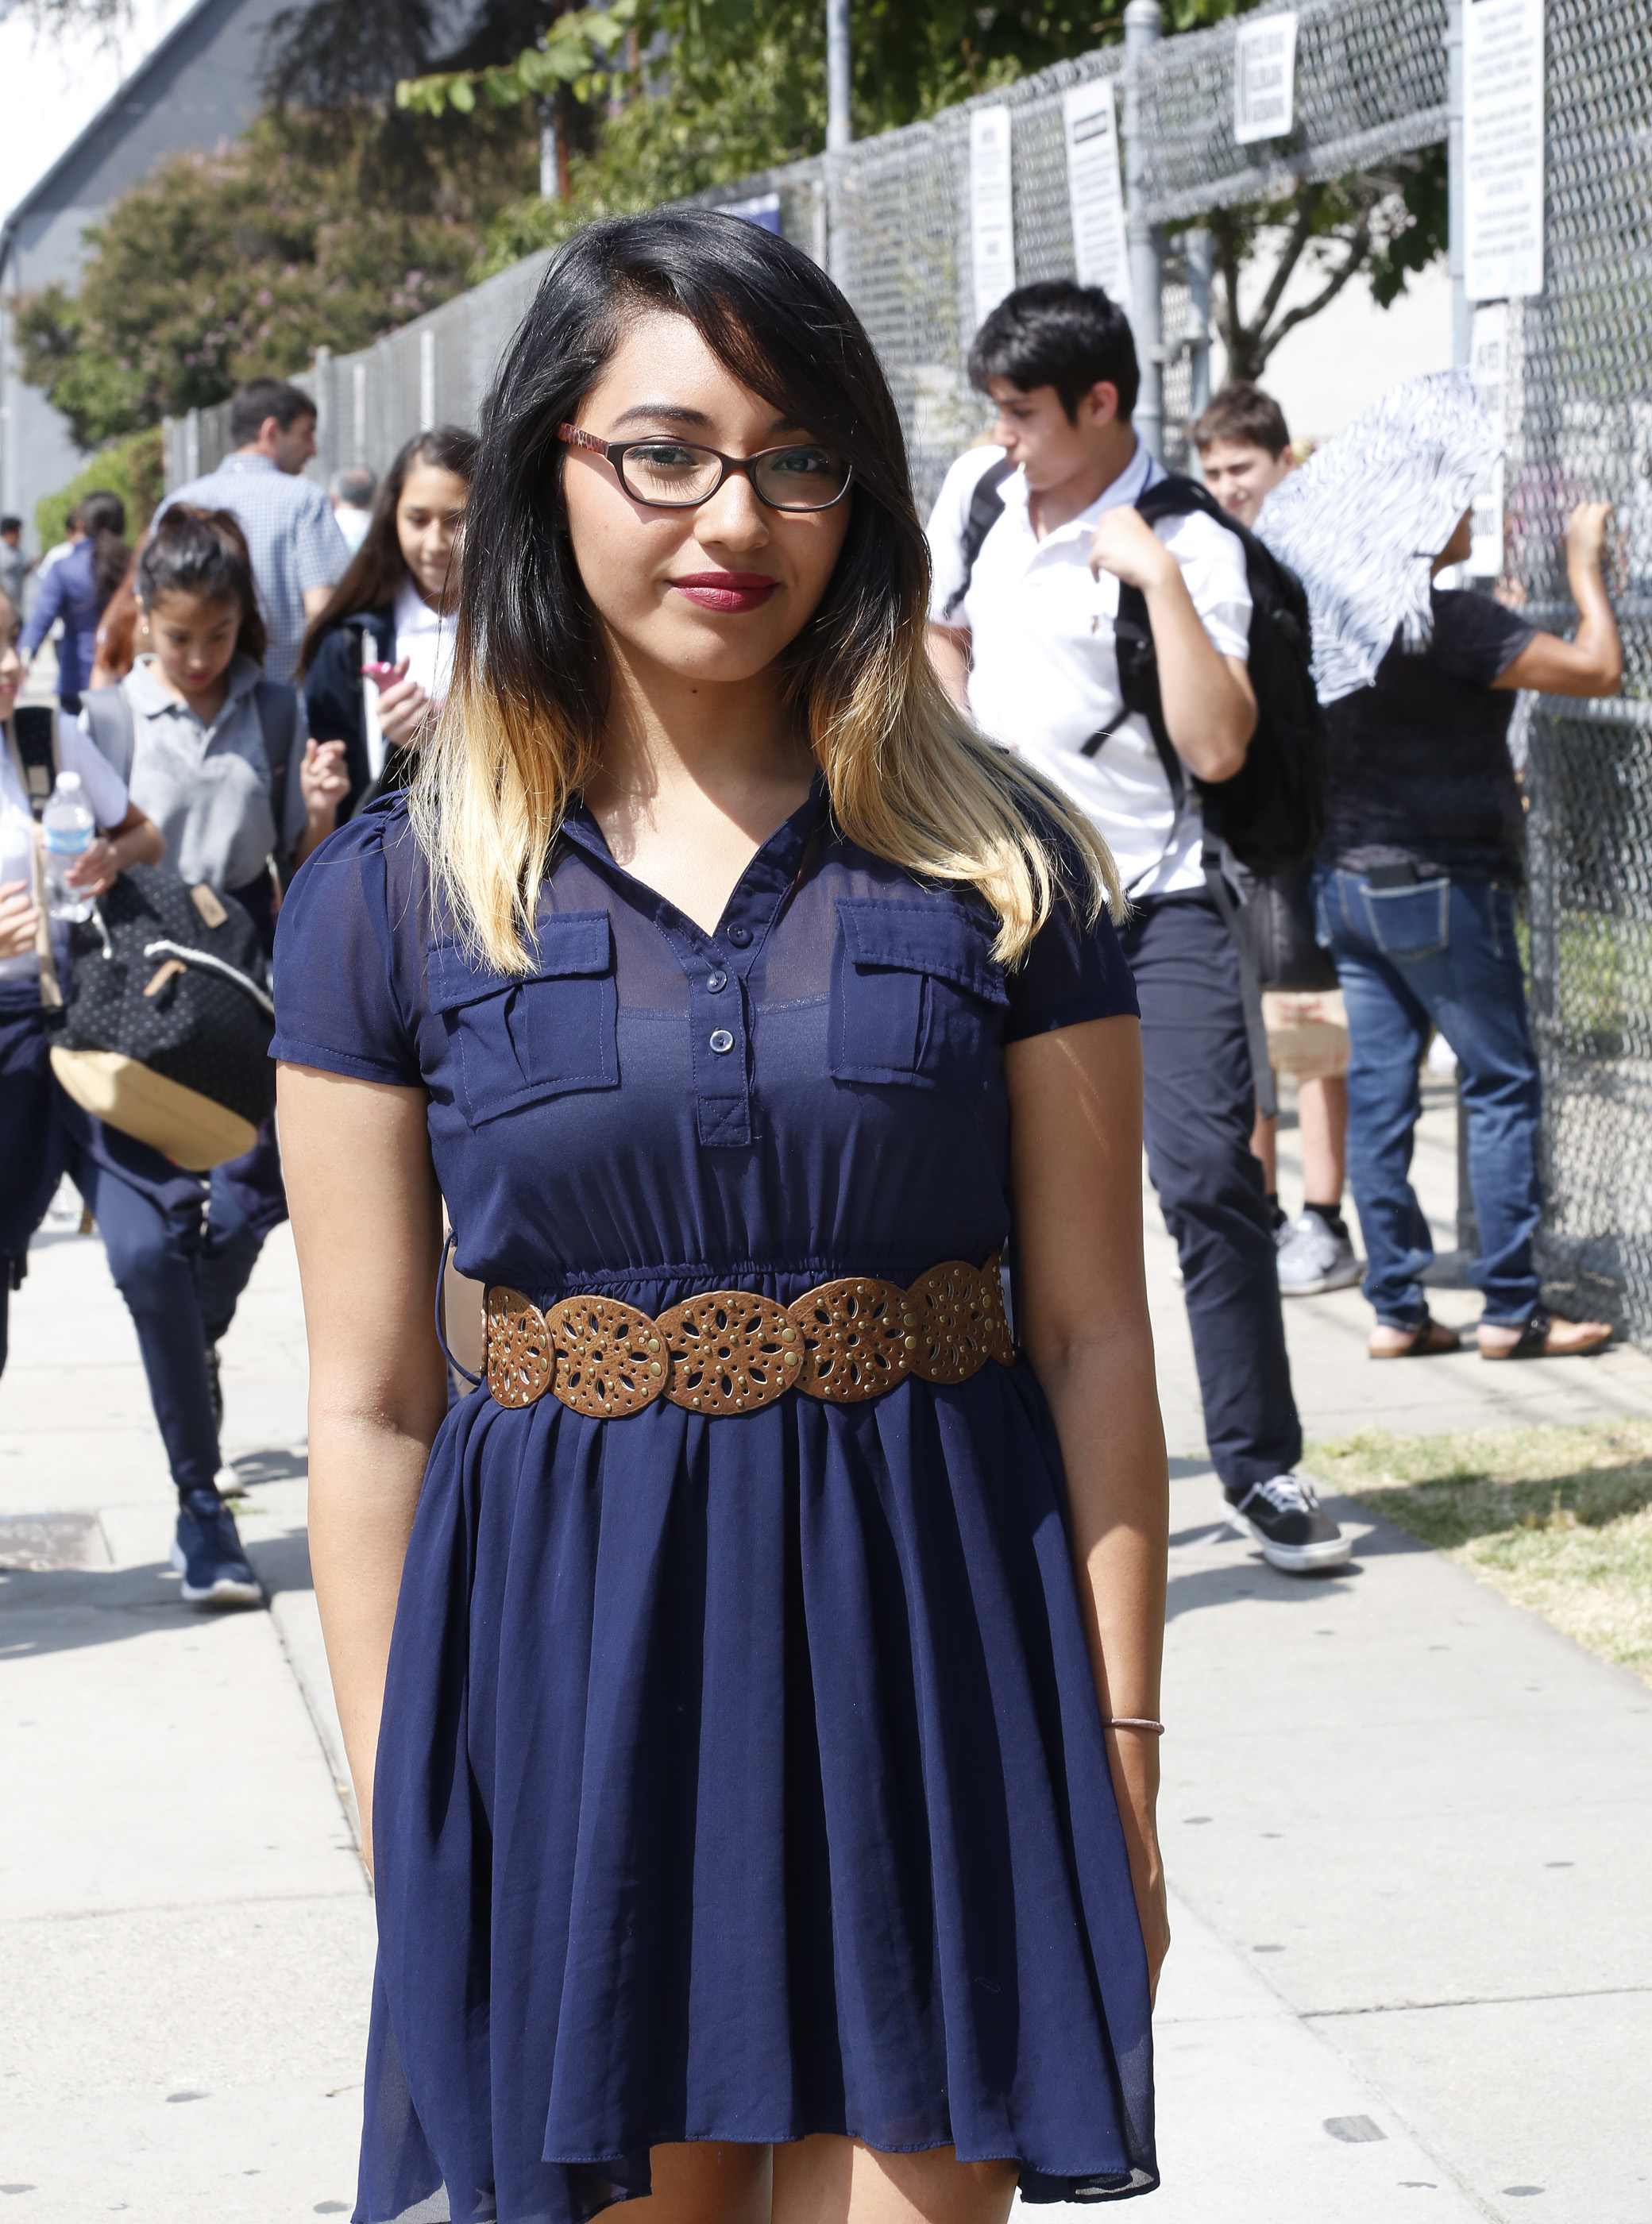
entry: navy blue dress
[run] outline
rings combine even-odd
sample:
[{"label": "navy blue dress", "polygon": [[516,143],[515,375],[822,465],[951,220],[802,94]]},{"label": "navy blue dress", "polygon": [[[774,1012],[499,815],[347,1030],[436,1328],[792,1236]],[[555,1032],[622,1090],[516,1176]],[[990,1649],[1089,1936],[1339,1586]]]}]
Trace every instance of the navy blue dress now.
[{"label": "navy blue dress", "polygon": [[[584,1418],[549,1397],[509,1410],[478,1389],[454,1406],[432,1449],[405,1565],[389,1667],[374,1804],[380,1943],[357,2218],[571,2224],[648,2190],[649,2146],[683,2139],[769,2143],[835,2132],[893,2152],[954,2143],[961,2159],[1016,2158],[1026,2200],[1110,2199],[1156,2184],[1146,1966],[1069,1553],[1062,1461],[1044,1396],[1021,1361],[849,1406],[791,1393],[747,1415],[709,1417],[660,1399],[623,1418]],[[737,1285],[785,1302],[848,1273],[908,1283],[949,1258],[983,1263],[1010,1234],[1005,1042],[1137,1006],[1113,931],[1055,918],[1013,973],[993,963],[994,916],[971,892],[936,891],[835,836],[819,787],[749,864],[712,935],[613,863],[596,821],[577,812],[557,847],[538,907],[538,962],[526,979],[476,970],[439,916],[400,799],[341,828],[302,869],[282,911],[276,951],[277,1057],[429,1094],[429,1134],[463,1273],[550,1304],[571,1292],[606,1292],[655,1316],[692,1293]]]}]

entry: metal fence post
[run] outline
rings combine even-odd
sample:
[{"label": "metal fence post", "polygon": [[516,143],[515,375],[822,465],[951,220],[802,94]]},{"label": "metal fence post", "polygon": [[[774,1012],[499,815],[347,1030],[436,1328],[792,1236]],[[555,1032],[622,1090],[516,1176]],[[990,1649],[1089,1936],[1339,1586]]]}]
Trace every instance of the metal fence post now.
[{"label": "metal fence post", "polygon": [[1132,297],[1131,319],[1140,370],[1140,389],[1133,421],[1143,443],[1156,459],[1163,461],[1163,432],[1162,316],[1163,235],[1148,222],[1146,210],[1149,200],[1143,91],[1145,60],[1162,37],[1162,9],[1158,0],[1129,0],[1125,10],[1125,182],[1128,251]]},{"label": "metal fence post", "polygon": [[318,413],[316,430],[317,452],[314,474],[325,484],[337,465],[338,447],[331,349],[319,344],[315,351],[311,376]]},{"label": "metal fence post", "polygon": [[1459,367],[1468,363],[1471,353],[1471,310],[1466,290],[1464,0],[1447,0],[1447,27],[1445,40],[1447,60],[1448,265],[1451,285],[1453,363]]},{"label": "metal fence post", "polygon": [[1210,402],[1211,306],[1214,244],[1211,233],[1201,226],[1185,233],[1183,241],[1189,312],[1189,351],[1190,382],[1189,423],[1195,422]]},{"label": "metal fence post", "polygon": [[826,23],[828,95],[827,151],[838,152],[852,142],[850,24],[849,0],[826,0]]}]

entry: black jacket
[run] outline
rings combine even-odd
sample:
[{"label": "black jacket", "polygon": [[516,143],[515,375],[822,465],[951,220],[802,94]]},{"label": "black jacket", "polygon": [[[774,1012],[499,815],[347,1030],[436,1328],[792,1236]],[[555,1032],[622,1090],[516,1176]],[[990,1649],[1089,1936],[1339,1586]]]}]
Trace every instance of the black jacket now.
[{"label": "black jacket", "polygon": [[368,758],[362,671],[363,662],[394,660],[395,625],[393,603],[337,620],[322,639],[303,683],[310,735],[318,742],[344,740],[351,789],[338,812],[338,824],[356,815],[369,794],[404,784],[399,771],[404,752],[389,750],[378,783],[372,780]]}]

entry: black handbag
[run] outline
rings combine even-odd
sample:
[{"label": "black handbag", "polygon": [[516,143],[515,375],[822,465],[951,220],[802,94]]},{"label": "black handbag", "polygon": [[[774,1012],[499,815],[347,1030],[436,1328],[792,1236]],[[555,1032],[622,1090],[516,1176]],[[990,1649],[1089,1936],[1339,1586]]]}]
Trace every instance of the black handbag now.
[{"label": "black handbag", "polygon": [[1336,989],[1339,980],[1330,952],[1318,943],[1311,887],[1312,866],[1305,864],[1275,877],[1249,881],[1244,904],[1237,911],[1233,926],[1242,955],[1252,969],[1261,990],[1306,994]]},{"label": "black handbag", "polygon": [[274,1109],[274,1071],[268,1057],[274,1022],[267,961],[253,920],[238,903],[204,885],[192,888],[167,867],[137,866],[123,872],[94,907],[91,918],[71,928],[72,988],[65,1014],[50,1053],[53,1070],[66,1093],[84,1109],[192,1171],[203,1171],[252,1148],[259,1125]]}]

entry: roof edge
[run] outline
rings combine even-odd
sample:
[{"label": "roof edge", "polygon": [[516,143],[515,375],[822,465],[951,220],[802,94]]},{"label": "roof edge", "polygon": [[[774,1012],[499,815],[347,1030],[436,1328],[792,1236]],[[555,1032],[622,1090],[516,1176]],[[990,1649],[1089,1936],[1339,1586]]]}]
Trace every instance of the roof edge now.
[{"label": "roof edge", "polygon": [[[109,98],[5,215],[0,241],[9,252],[20,222],[36,199],[116,113],[132,92],[161,64],[170,46],[199,18],[218,3],[218,0],[195,0],[127,76],[122,79]],[[3,268],[3,252],[0,252],[0,268]]]}]

